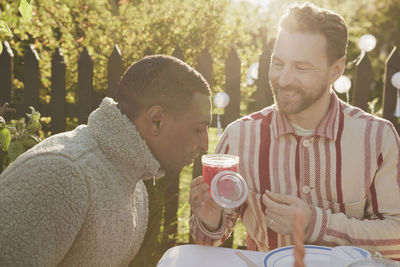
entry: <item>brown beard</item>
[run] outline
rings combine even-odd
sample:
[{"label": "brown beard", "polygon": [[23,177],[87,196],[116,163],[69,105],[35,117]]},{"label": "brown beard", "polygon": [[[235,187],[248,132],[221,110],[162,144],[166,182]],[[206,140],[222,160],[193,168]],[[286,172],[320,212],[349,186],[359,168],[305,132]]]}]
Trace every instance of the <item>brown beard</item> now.
[{"label": "brown beard", "polygon": [[[299,87],[296,86],[284,87],[279,86],[276,81],[270,81],[271,86],[275,104],[277,105],[279,111],[284,114],[296,114],[301,112],[309,107],[321,98],[325,92],[328,86],[326,82],[322,84],[318,87],[318,91],[314,94],[311,95],[307,93]],[[290,91],[294,91],[300,94],[301,98],[297,105],[291,105],[288,103],[279,103],[277,96],[277,92],[282,91],[286,91],[286,90]]]}]

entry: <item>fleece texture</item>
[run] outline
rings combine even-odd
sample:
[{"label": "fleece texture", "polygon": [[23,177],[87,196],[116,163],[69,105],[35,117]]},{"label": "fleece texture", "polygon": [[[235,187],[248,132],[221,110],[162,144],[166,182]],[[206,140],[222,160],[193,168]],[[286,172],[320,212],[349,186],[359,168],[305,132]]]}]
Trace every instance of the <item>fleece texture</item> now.
[{"label": "fleece texture", "polygon": [[155,158],[135,127],[125,115],[121,114],[116,102],[109,98],[104,98],[98,109],[90,114],[87,125],[81,125],[72,131],[55,135],[43,141],[16,159],[0,176],[0,266],[127,266],[139,249],[146,230],[148,218],[148,196],[143,180],[164,177],[159,163]]}]

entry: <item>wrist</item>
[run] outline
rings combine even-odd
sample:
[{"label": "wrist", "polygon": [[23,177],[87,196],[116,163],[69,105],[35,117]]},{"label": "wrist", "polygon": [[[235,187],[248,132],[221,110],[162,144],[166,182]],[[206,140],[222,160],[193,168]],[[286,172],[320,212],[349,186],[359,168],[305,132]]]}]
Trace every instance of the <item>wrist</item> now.
[{"label": "wrist", "polygon": [[214,232],[221,228],[221,227],[223,223],[223,218],[222,213],[220,217],[220,218],[218,222],[219,223],[214,223],[210,224],[205,222],[202,220],[201,221],[202,224],[205,229],[211,232]]}]

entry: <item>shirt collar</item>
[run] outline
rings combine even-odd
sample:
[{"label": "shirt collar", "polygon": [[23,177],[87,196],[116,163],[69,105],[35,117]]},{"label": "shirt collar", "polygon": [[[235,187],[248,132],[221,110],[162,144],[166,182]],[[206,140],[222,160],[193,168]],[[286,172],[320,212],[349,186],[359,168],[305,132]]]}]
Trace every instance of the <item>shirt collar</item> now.
[{"label": "shirt collar", "polygon": [[[341,110],[341,106],[342,102],[332,90],[331,95],[331,104],[328,112],[316,129],[314,135],[322,136],[336,141],[338,131],[339,119]],[[274,106],[274,111],[272,117],[272,123],[273,131],[276,137],[287,134],[296,134],[292,126],[289,122],[285,115],[281,113],[277,110],[276,106]]]},{"label": "shirt collar", "polygon": [[98,108],[90,114],[88,121],[89,130],[98,143],[103,152],[109,160],[115,164],[121,172],[128,180],[134,178],[139,178],[144,180],[154,178],[160,178],[166,174],[161,168],[159,163],[150,150],[145,141],[140,135],[136,128],[126,116],[121,113],[116,103],[112,98],[105,97]]}]

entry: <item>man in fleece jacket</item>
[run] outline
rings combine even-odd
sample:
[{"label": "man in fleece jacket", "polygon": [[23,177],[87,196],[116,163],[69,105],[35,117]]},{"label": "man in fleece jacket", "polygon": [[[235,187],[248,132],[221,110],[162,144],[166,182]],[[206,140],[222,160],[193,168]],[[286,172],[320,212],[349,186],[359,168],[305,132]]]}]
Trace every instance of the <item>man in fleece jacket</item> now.
[{"label": "man in fleece jacket", "polygon": [[169,171],[179,171],[186,165],[190,164],[199,153],[208,149],[208,126],[211,120],[210,90],[206,81],[199,73],[183,62],[173,57],[158,55],[145,58],[134,63],[124,74],[118,86],[118,102],[106,97],[97,109],[90,114],[87,125],[80,125],[75,130],[55,135],[45,140],[16,159],[0,176],[0,266],[127,266],[138,251],[146,230],[148,217],[148,198],[146,189],[142,180],[159,178]]}]

